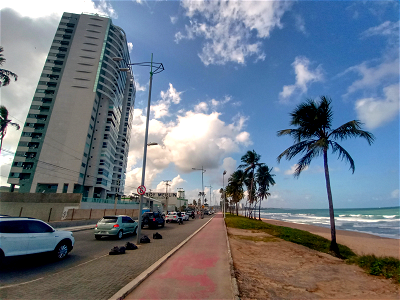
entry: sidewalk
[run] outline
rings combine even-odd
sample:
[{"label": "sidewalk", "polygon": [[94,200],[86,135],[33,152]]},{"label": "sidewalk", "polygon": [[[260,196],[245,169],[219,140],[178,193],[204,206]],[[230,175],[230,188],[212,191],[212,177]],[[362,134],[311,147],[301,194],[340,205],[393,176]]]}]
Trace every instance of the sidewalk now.
[{"label": "sidewalk", "polygon": [[222,214],[220,212],[199,232],[127,296],[124,299],[234,299],[231,279],[226,231]]}]

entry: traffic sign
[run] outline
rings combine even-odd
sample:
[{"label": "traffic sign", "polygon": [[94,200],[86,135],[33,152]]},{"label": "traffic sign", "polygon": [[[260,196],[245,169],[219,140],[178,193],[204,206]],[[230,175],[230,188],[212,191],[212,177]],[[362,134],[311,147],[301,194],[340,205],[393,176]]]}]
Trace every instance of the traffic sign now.
[{"label": "traffic sign", "polygon": [[143,195],[145,194],[146,190],[145,186],[139,186],[137,189],[138,194]]}]

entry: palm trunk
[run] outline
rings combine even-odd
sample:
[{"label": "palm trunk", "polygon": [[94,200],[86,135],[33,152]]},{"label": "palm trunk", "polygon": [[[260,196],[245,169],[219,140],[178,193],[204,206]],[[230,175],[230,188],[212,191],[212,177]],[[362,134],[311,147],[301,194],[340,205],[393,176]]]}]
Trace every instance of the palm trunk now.
[{"label": "palm trunk", "polygon": [[250,193],[249,197],[250,207],[252,204],[252,195],[253,197],[252,192],[253,188],[254,174],[254,169],[256,168],[252,168],[252,175],[251,182]]},{"label": "palm trunk", "polygon": [[329,170],[328,166],[327,149],[324,149],[324,164],[326,183],[327,192],[328,196],[329,208],[330,221],[331,229],[331,240],[330,251],[332,251],[339,257],[341,257],[338,246],[336,240],[336,233],[334,216],[334,212],[333,205],[331,188],[330,183]]},{"label": "palm trunk", "polygon": [[261,222],[260,214],[261,202],[263,199],[263,197],[260,198],[259,209],[259,219]]},{"label": "palm trunk", "polygon": [[0,154],[1,152],[2,146],[4,135],[2,135],[0,141]]}]

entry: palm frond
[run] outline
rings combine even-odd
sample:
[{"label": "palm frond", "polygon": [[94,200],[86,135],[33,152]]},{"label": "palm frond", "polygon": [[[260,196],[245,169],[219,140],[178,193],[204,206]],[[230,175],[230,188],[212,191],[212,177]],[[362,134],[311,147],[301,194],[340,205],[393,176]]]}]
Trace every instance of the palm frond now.
[{"label": "palm frond", "polygon": [[313,158],[314,158],[323,154],[323,148],[319,147],[310,147],[306,154],[299,160],[296,168],[294,173],[294,177],[299,177],[300,173],[307,168],[310,164]]},{"label": "palm frond", "polygon": [[350,166],[350,168],[352,171],[353,174],[355,170],[355,165],[354,161],[348,152],[336,142],[334,141],[329,141],[329,142],[332,147],[332,152],[334,153],[339,152],[339,154],[338,158],[342,160],[343,161],[344,159],[349,162]]},{"label": "palm frond", "polygon": [[367,141],[369,145],[371,145],[375,139],[374,135],[372,133],[362,130],[361,130],[363,123],[358,120],[353,120],[351,121],[346,123],[342,125],[336,129],[331,132],[330,135],[333,139],[339,139],[344,140],[348,138],[359,137],[365,138]]},{"label": "palm frond", "polygon": [[286,159],[289,160],[291,159],[299,153],[307,151],[310,145],[316,142],[315,140],[305,140],[307,141],[303,141],[291,146],[284,151],[277,157],[277,161],[280,162],[280,161],[282,158],[282,157],[286,156]]}]

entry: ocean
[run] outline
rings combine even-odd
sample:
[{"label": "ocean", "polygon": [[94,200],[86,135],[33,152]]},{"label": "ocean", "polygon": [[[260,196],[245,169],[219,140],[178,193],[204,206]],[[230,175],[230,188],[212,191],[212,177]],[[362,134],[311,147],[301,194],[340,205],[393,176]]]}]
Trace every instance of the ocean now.
[{"label": "ocean", "polygon": [[[337,230],[345,230],[361,232],[388,238],[400,239],[400,219],[399,215],[400,207],[387,207],[383,208],[372,208],[350,209],[334,209],[335,213],[335,224]],[[328,209],[280,209],[273,208],[269,209],[261,209],[261,217],[264,218],[280,220],[295,223],[313,225],[330,228],[329,211]],[[258,218],[258,209],[256,215]]]}]

